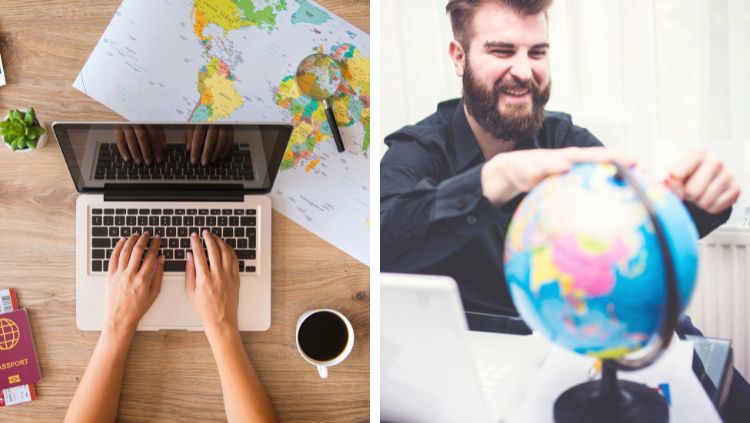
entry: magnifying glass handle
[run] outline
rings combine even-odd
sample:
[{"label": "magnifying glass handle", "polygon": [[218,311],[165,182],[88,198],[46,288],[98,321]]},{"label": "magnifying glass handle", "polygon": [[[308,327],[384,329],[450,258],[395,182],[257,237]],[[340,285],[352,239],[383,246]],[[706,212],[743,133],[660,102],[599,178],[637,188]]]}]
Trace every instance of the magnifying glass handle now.
[{"label": "magnifying glass handle", "polygon": [[334,113],[330,104],[328,101],[324,101],[325,109],[327,117],[327,120],[331,129],[338,152],[344,152],[345,150],[343,142],[335,118]]}]

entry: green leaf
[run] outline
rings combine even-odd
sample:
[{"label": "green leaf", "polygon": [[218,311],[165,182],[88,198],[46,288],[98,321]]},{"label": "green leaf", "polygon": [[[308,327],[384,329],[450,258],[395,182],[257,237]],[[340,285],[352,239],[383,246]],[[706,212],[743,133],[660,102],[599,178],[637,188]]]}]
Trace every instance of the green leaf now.
[{"label": "green leaf", "polygon": [[12,109],[11,111],[10,109],[9,115],[12,120],[21,121],[22,119],[20,112],[16,109]]},{"label": "green leaf", "polygon": [[29,126],[33,125],[34,122],[33,118],[34,118],[32,113],[31,112],[27,112],[24,114],[24,118],[23,120],[26,125]]},{"label": "green leaf", "polygon": [[30,148],[35,149],[37,146],[37,141],[35,139],[31,139],[27,141],[27,143]]},{"label": "green leaf", "polygon": [[40,137],[45,131],[45,129],[39,126],[35,126],[30,128],[27,132],[27,136],[28,136],[35,139]]},{"label": "green leaf", "polygon": [[19,147],[18,146],[18,140],[16,140],[11,143],[11,149],[12,151],[16,151]]},{"label": "green leaf", "polygon": [[32,123],[36,120],[36,113],[33,107],[30,107],[27,113],[31,115]]}]

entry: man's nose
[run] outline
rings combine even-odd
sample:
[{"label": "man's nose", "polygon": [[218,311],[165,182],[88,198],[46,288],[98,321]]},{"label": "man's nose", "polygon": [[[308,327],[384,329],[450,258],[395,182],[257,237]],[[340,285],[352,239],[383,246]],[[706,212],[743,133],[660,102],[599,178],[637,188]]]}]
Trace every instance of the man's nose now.
[{"label": "man's nose", "polygon": [[523,54],[517,54],[514,58],[510,71],[511,75],[517,80],[524,81],[530,80],[532,76],[532,72],[530,63],[527,57]]}]

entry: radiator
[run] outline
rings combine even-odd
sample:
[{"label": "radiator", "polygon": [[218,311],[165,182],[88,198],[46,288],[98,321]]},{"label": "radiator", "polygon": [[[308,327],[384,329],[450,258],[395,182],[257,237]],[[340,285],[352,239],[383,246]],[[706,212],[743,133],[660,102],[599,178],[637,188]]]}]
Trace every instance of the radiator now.
[{"label": "radiator", "polygon": [[734,353],[734,365],[747,380],[750,374],[750,229],[743,227],[723,227],[716,230],[700,242],[700,256],[698,280],[695,293],[686,313],[692,318],[694,324],[707,336],[728,339],[732,341]]}]

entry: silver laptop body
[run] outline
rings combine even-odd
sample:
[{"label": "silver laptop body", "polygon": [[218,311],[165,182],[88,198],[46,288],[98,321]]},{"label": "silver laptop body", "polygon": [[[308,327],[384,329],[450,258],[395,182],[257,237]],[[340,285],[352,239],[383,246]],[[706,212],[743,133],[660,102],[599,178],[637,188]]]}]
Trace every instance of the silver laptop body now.
[{"label": "silver laptop body", "polygon": [[[162,239],[160,252],[166,256],[165,271],[160,295],[139,323],[138,330],[157,330],[170,329],[203,330],[186,296],[184,264],[189,245],[186,241],[191,232],[207,229],[220,236],[234,247],[240,262],[240,294],[238,324],[241,331],[264,331],[271,326],[271,200],[268,196],[285,151],[293,127],[283,123],[214,124],[225,133],[231,133],[231,139],[222,141],[228,150],[224,157],[206,166],[190,164],[185,155],[185,132],[189,124],[161,123],[114,123],[54,122],[53,129],[79,194],[76,204],[76,324],[80,330],[102,330],[106,290],[106,274],[109,256],[116,240],[131,233],[148,230],[152,236],[159,232]],[[149,165],[132,163],[123,159],[116,130],[146,126],[164,135],[159,141],[165,152],[164,161]]]}]

